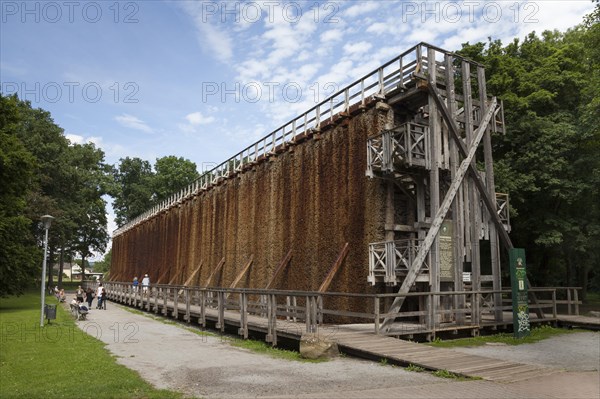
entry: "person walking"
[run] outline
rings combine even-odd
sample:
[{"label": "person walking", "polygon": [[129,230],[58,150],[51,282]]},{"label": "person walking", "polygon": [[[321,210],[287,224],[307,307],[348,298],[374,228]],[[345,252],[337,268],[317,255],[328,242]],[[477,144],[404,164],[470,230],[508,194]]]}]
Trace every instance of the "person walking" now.
[{"label": "person walking", "polygon": [[88,305],[88,308],[91,309],[94,295],[93,291],[89,286],[86,291],[86,301]]},{"label": "person walking", "polygon": [[101,309],[102,305],[103,298],[102,296],[104,288],[103,289],[102,283],[99,283],[96,294],[97,300],[97,305],[96,309]]},{"label": "person walking", "polygon": [[139,283],[137,275],[136,277],[134,277],[132,285],[133,287],[133,292],[137,292],[138,290]]},{"label": "person walking", "polygon": [[102,287],[102,304],[101,308],[104,310],[106,310],[107,296],[106,291],[104,287]]},{"label": "person walking", "polygon": [[147,273],[142,280],[142,289],[144,294],[147,294],[149,286],[150,286],[150,279]]}]

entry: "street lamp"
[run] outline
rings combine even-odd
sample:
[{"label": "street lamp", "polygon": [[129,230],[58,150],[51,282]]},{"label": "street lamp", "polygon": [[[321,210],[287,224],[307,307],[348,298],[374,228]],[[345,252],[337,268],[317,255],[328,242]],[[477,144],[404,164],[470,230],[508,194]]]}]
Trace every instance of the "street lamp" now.
[{"label": "street lamp", "polygon": [[48,245],[48,231],[54,218],[49,215],[45,215],[41,217],[41,219],[45,230],[44,247],[43,266],[42,270],[41,293],[41,310],[40,327],[44,327],[44,319],[45,297],[46,271],[47,243]]}]

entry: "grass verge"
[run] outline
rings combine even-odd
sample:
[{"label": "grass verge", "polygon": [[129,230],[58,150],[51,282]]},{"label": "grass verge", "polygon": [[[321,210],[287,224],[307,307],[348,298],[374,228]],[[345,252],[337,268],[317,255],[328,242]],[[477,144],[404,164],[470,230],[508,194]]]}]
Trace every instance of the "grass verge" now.
[{"label": "grass verge", "polygon": [[527,337],[519,339],[514,338],[512,334],[504,333],[486,336],[482,336],[470,338],[464,338],[444,341],[437,339],[432,342],[428,343],[428,345],[436,347],[444,347],[448,348],[453,347],[479,346],[491,343],[502,343],[508,345],[516,345],[539,342],[540,341],[555,336],[565,334],[574,333],[578,331],[549,327],[551,326],[540,326],[531,330],[531,334]]},{"label": "grass verge", "polygon": [[[82,332],[76,325],[70,313],[61,306],[57,306],[57,319],[40,329],[39,294],[29,293],[19,297],[4,298],[0,300],[0,398],[35,398],[39,397],[92,398],[182,398],[181,393],[156,389],[142,379],[136,372],[116,363],[115,358],[104,347],[104,343]],[[51,304],[57,303],[50,295],[46,301]]]}]

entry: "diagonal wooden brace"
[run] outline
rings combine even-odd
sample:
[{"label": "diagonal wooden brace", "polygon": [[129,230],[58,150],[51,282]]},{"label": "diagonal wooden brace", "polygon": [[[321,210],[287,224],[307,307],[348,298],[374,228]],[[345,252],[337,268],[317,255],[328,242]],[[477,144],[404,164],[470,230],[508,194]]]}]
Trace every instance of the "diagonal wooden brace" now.
[{"label": "diagonal wooden brace", "polygon": [[[479,127],[476,131],[474,135],[475,136],[470,144],[469,150],[459,167],[447,193],[440,207],[437,212],[430,228],[423,242],[419,248],[418,252],[398,292],[400,294],[408,293],[417,278],[426,256],[429,251],[464,178],[471,164],[484,133],[494,114],[496,106],[496,98],[494,97]],[[399,311],[404,301],[404,297],[396,297],[387,313],[395,313]],[[388,332],[395,317],[387,317],[381,326],[384,331]]]},{"label": "diagonal wooden brace", "polygon": [[[485,185],[474,164],[469,164],[469,171],[492,220],[497,230],[503,244],[507,250],[513,248],[513,244],[498,215],[495,199],[491,198],[489,193],[486,189]],[[429,84],[429,89],[438,107],[438,109],[447,125],[460,153],[463,157],[467,157],[467,150],[465,144],[458,134],[459,130],[439,92],[435,86]],[[480,124],[479,129],[488,125]],[[491,108],[495,113],[495,106]]]}]

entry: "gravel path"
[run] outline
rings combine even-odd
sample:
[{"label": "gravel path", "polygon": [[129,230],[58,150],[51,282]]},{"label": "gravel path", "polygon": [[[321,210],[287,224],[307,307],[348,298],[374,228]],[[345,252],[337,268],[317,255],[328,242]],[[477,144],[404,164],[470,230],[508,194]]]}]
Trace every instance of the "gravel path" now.
[{"label": "gravel path", "polygon": [[[121,364],[139,372],[142,377],[157,387],[180,391],[191,397],[226,398],[275,397],[289,396],[323,398],[360,398],[364,397],[397,398],[433,397],[446,398],[496,398],[561,398],[566,396],[559,390],[548,389],[552,384],[543,383],[544,389],[532,389],[531,384],[517,386],[481,381],[460,382],[435,377],[431,374],[410,372],[400,367],[384,366],[378,363],[346,357],[342,357],[323,363],[307,363],[273,358],[231,346],[229,342],[214,336],[202,336],[175,325],[158,321],[150,317],[130,312],[110,302],[108,310],[91,310],[87,321],[77,322],[80,328],[103,341]],[[555,338],[541,343],[516,347],[487,346],[480,348],[463,348],[459,350],[487,356],[546,365],[554,365],[571,370],[598,370],[598,333],[580,333]],[[570,391],[569,397],[598,397],[597,371],[578,374],[581,388],[578,392]]]},{"label": "gravel path", "polygon": [[454,348],[455,351],[523,363],[543,366],[574,371],[598,371],[600,367],[600,332],[580,332],[553,337],[533,344],[526,344],[515,346],[496,344],[474,347]]}]

